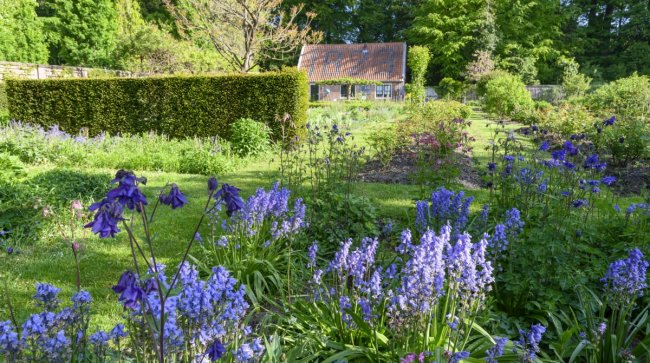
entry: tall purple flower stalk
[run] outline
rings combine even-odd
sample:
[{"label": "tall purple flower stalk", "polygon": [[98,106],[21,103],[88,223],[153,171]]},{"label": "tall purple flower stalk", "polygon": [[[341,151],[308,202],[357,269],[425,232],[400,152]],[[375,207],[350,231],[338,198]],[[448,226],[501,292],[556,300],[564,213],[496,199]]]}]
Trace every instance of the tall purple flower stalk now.
[{"label": "tall purple flower stalk", "polygon": [[615,306],[623,306],[628,304],[638,297],[642,295],[647,286],[646,272],[648,268],[649,264],[644,258],[643,253],[637,248],[630,250],[627,258],[615,261],[610,265],[606,274],[601,280],[604,286],[606,299]]}]

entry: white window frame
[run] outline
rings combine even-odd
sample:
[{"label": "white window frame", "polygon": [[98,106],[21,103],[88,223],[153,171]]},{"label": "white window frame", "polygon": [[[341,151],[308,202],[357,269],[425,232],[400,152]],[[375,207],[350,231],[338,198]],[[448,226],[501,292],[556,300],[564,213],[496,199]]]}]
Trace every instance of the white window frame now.
[{"label": "white window frame", "polygon": [[[388,99],[392,98],[392,93],[393,85],[391,84],[383,84],[381,85],[377,85],[376,87],[375,94],[375,98],[380,99]],[[385,91],[388,90],[387,92]]]}]

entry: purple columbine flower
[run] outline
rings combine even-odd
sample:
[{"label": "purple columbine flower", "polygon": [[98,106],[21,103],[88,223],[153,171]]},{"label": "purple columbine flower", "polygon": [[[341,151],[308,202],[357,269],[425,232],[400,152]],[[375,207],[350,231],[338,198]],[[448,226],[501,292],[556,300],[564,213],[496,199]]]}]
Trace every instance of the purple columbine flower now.
[{"label": "purple columbine flower", "polygon": [[548,151],[550,146],[549,142],[547,141],[543,141],[541,145],[539,146],[539,150],[542,151]]},{"label": "purple columbine flower", "polygon": [[169,194],[165,195],[160,195],[159,199],[162,204],[171,206],[172,209],[183,207],[188,202],[186,198],[175,183],[173,183],[170,188]]},{"label": "purple columbine flower", "polygon": [[564,150],[573,156],[577,155],[579,150],[577,149],[579,148],[575,147],[571,141],[566,141],[564,144]]},{"label": "purple columbine flower", "polygon": [[562,150],[553,151],[551,154],[552,159],[558,161],[562,161],[565,159],[567,151],[564,149],[560,149]]},{"label": "purple columbine flower", "polygon": [[587,206],[588,204],[587,200],[583,199],[578,199],[574,201],[573,200],[572,204],[574,208],[578,209],[584,206]]},{"label": "purple columbine flower", "polygon": [[616,117],[614,116],[610,117],[610,118],[603,121],[603,125],[608,126],[610,126],[614,124],[616,120]]},{"label": "purple columbine flower", "polygon": [[117,172],[115,179],[112,180],[111,183],[118,183],[118,186],[107,193],[106,196],[109,202],[117,199],[121,205],[126,207],[131,210],[135,209],[139,211],[140,205],[147,205],[147,200],[140,190],[138,186],[139,183],[146,184],[146,178],[137,178],[133,172],[121,170]]},{"label": "purple columbine flower", "polygon": [[210,177],[208,181],[208,190],[210,191],[214,191],[217,189],[218,185],[217,179],[214,177]]},{"label": "purple columbine flower", "polygon": [[593,168],[598,170],[604,167],[601,166],[606,164],[602,163],[599,163],[599,158],[597,154],[593,154],[591,155],[585,159],[584,166],[586,168]]},{"label": "purple columbine flower", "polygon": [[212,363],[223,357],[226,351],[226,349],[224,345],[217,339],[208,347],[208,348],[205,353]]},{"label": "purple columbine flower", "polygon": [[601,181],[602,183],[608,186],[609,186],[615,182],[616,181],[616,177],[612,176],[606,176],[601,179]]},{"label": "purple columbine flower", "polygon": [[494,171],[496,168],[496,163],[492,162],[489,162],[488,165],[488,170],[490,171]]},{"label": "purple columbine flower", "polygon": [[120,301],[125,308],[136,309],[138,302],[142,300],[145,294],[143,290],[139,285],[135,274],[131,271],[127,271],[122,274],[117,285],[113,286],[112,289],[115,293],[121,294],[118,300]]},{"label": "purple columbine flower", "polygon": [[122,206],[118,201],[111,201],[105,197],[102,201],[92,204],[89,208],[90,211],[97,211],[92,222],[88,223],[83,227],[90,228],[94,234],[98,234],[100,238],[114,237],[116,233],[121,232],[117,225],[121,221],[123,220],[122,215],[123,211]]},{"label": "purple columbine flower", "polygon": [[239,195],[240,189],[235,187],[228,184],[222,184],[222,188],[215,194],[215,198],[219,201],[225,202],[226,206],[226,212],[228,216],[232,216],[236,212],[240,210],[244,207],[244,203],[242,199]]}]

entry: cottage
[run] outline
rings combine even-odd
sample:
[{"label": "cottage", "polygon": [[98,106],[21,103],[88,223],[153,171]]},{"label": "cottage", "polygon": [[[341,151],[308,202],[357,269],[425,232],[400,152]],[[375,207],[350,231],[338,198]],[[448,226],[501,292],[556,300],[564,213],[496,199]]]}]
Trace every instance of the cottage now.
[{"label": "cottage", "polygon": [[332,101],[353,99],[376,100],[404,100],[404,92],[406,58],[406,43],[388,43],[344,44],[322,44],[306,45],[302,48],[298,64],[298,68],[307,72],[310,84],[310,100],[328,100]]}]

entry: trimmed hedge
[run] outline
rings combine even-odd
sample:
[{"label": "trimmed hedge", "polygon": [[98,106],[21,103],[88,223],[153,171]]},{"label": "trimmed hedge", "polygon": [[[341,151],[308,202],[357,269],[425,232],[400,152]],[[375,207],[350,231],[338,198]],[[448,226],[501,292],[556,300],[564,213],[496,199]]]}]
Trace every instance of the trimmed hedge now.
[{"label": "trimmed hedge", "polygon": [[7,97],[6,94],[6,86],[4,82],[0,82],[0,114],[1,114],[8,111]]},{"label": "trimmed hedge", "polygon": [[286,113],[291,114],[294,127],[287,133],[294,134],[306,123],[308,103],[308,80],[305,73],[292,68],[281,71],[258,74],[214,76],[183,76],[139,78],[81,79],[20,80],[7,80],[7,91],[10,115],[13,119],[45,126],[59,125],[62,130],[73,134],[86,127],[92,136],[103,132],[112,134],[127,133],[133,134],[154,131],[174,137],[197,136],[214,136],[229,137],[230,124],[241,118],[249,118],[268,124],[275,139],[281,137],[281,126],[278,120]]}]

